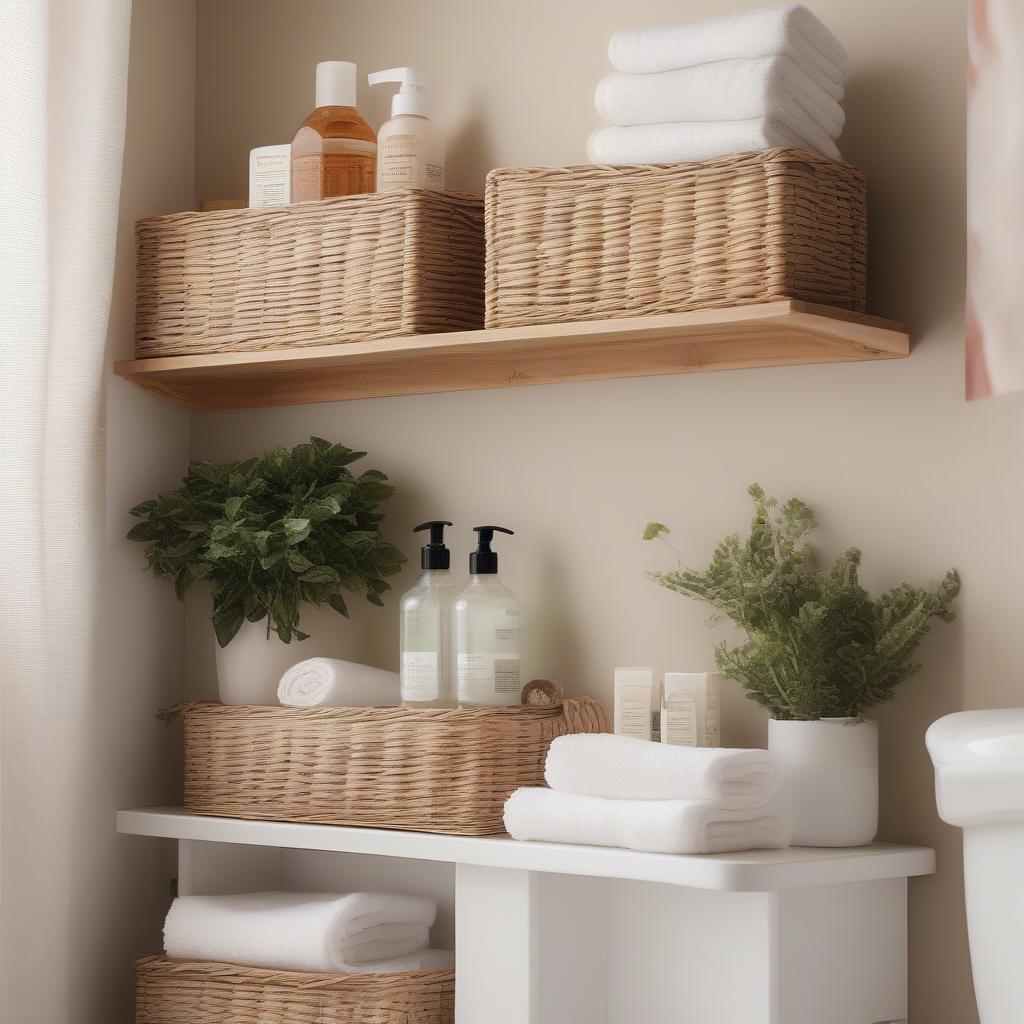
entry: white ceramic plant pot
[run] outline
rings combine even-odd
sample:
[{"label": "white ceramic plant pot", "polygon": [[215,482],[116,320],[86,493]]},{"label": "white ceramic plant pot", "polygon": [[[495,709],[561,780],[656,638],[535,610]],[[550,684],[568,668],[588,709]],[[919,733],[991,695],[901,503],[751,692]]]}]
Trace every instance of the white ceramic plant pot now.
[{"label": "white ceramic plant pot", "polygon": [[769,749],[783,767],[787,781],[789,806],[795,828],[793,841],[795,845],[822,847],[849,847],[865,845],[874,840],[878,825],[878,734],[876,722],[856,719],[824,719],[817,721],[769,721]]},{"label": "white ceramic plant pot", "polygon": [[245,622],[227,646],[222,648],[214,638],[219,696],[222,703],[240,705],[278,705],[277,690],[283,672],[305,657],[296,642],[285,645],[273,631],[267,636],[267,620],[256,623]]}]

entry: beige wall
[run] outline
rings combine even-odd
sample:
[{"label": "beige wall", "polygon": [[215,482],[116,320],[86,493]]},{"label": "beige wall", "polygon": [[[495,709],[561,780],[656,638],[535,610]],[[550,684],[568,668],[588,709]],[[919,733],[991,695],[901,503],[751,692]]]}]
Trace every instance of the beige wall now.
[{"label": "beige wall", "polygon": [[[131,958],[140,952],[159,952],[172,863],[156,843],[113,833],[114,811],[124,807],[178,802],[180,791],[180,737],[153,718],[155,710],[181,700],[183,616],[170,588],[142,572],[141,547],[124,542],[131,506],[176,482],[188,457],[189,415],[154,399],[110,375],[107,404],[107,501],[104,641],[93,727],[94,757],[90,772],[90,800],[78,854],[91,865],[91,886],[76,895],[79,928],[73,940],[77,950],[74,1021],[127,1021],[132,1019]],[[195,188],[195,0],[135,0],[133,5],[125,156],[108,359],[127,358],[133,349],[134,221],[141,216],[192,208]]]},{"label": "beige wall", "polygon": [[[872,308],[914,325],[915,352],[906,362],[748,371],[333,404],[271,411],[198,414],[192,418],[194,457],[232,458],[319,433],[370,451],[369,464],[388,471],[399,490],[389,509],[390,535],[415,555],[409,526],[431,516],[453,519],[456,566],[464,566],[470,527],[483,520],[507,524],[519,533],[501,545],[506,581],[522,596],[529,629],[529,671],[563,678],[570,690],[608,697],[614,665],[653,662],[661,669],[711,666],[712,636],[702,610],[644,581],[643,569],[667,562],[661,550],[638,539],[651,517],[670,524],[687,563],[702,564],[719,536],[746,525],[745,485],[756,479],[778,496],[804,496],[821,514],[821,543],[830,553],[852,542],[865,548],[864,580],[872,588],[932,579],[954,564],[966,580],[957,625],[939,629],[923,650],[924,669],[880,715],[883,740],[883,838],[935,845],[940,873],[911,885],[912,1020],[917,1024],[967,1024],[975,1019],[963,919],[959,834],[938,822],[922,734],[932,720],[955,709],[1021,703],[1014,643],[1024,610],[1019,523],[1024,491],[1019,465],[1024,397],[967,405],[963,400],[964,10],[959,0],[816,0],[816,11],[846,43],[852,59],[844,153],[869,173],[872,189]],[[631,24],[725,13],[751,5],[749,0],[534,0],[509,4],[464,0],[360,3],[200,0],[198,38],[197,189],[200,197],[244,196],[249,147],[286,141],[312,104],[314,63],[325,58],[355,58],[362,72],[409,63],[429,74],[438,120],[450,140],[449,183],[476,191],[492,165],[579,163],[595,120],[590,94],[606,67],[605,44],[612,31]],[[311,648],[396,664],[394,602],[382,613],[367,607],[352,624],[323,615]],[[205,609],[191,609],[187,674],[196,691],[211,687],[212,669]],[[760,711],[733,692],[725,703],[727,743],[763,743],[766,725]],[[360,107],[375,126],[387,116],[387,92],[361,89]]]}]

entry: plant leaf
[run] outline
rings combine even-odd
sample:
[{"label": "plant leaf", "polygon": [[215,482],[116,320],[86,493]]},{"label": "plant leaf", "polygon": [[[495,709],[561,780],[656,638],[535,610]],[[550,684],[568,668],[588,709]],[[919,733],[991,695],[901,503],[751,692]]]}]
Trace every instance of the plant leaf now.
[{"label": "plant leaf", "polygon": [[648,523],[643,532],[643,540],[648,541],[654,539],[660,535],[671,533],[670,529],[662,523],[652,521]]}]

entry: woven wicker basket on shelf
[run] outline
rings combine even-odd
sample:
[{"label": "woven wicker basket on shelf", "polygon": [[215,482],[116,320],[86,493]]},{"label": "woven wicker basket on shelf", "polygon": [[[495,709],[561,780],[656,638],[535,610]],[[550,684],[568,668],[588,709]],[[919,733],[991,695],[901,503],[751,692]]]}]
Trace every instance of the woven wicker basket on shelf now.
[{"label": "woven wicker basket on shelf", "polygon": [[136,1024],[454,1024],[454,971],[351,975],[317,974],[267,970],[222,963],[174,960],[160,955],[136,959]]},{"label": "woven wicker basket on shelf", "polygon": [[866,309],[866,179],[863,172],[814,153],[797,150],[769,150],[691,164],[664,166],[495,169],[488,175],[485,200],[487,247],[486,324],[488,328],[688,311],[792,298],[859,311]]},{"label": "woven wicker basket on shelf", "polygon": [[567,733],[611,731],[607,712],[599,701],[584,696],[551,706],[524,706],[459,710],[408,710],[400,708],[329,708],[301,710],[287,708],[196,703],[185,707],[185,806],[193,812],[234,817],[353,825],[477,835],[503,832],[503,803],[517,787],[543,784],[544,761],[551,739]]},{"label": "woven wicker basket on shelf", "polygon": [[179,214],[146,219],[137,222],[136,356],[143,357],[290,348],[482,327],[483,313],[483,200],[478,196],[407,189],[270,208]]}]

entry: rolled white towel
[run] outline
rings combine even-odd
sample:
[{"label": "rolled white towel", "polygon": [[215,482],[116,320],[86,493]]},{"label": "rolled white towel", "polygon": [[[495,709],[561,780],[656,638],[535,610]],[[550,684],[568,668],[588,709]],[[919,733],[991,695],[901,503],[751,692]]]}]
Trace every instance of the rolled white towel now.
[{"label": "rolled white towel", "polygon": [[751,810],[727,810],[705,801],[633,801],[574,795],[541,788],[520,788],[505,803],[504,818],[506,829],[514,839],[572,844],[620,847],[643,852],[678,854],[702,854],[736,852],[754,849],[787,848],[792,838],[792,825],[775,803]]},{"label": "rolled white towel", "polygon": [[623,126],[669,122],[727,121],[777,116],[808,137],[818,133],[834,140],[841,134],[845,121],[844,109],[833,97],[819,86],[789,57],[776,55],[752,60],[729,60],[652,74],[634,75],[614,71],[600,81],[595,90],[595,106],[601,119]]},{"label": "rolled white towel", "polygon": [[358,973],[390,973],[414,971],[433,971],[452,970],[455,966],[455,952],[450,950],[426,948],[405,956],[392,959],[362,963],[358,965]]},{"label": "rolled white towel", "polygon": [[608,50],[611,63],[616,70],[636,74],[654,73],[719,61],[784,54],[790,57],[824,90],[839,100],[848,68],[848,58],[843,46],[814,14],[803,5],[787,5],[687,23],[650,26],[620,31],[611,38]]},{"label": "rolled white towel", "polygon": [[782,784],[782,772],[776,760],[767,750],[755,749],[694,748],[668,745],[606,734],[576,734],[556,738],[548,750],[544,777],[551,788],[566,793],[622,800],[709,801],[726,810],[746,810],[766,805],[777,797]]},{"label": "rolled white towel", "polygon": [[400,676],[396,673],[348,661],[323,658],[312,658],[300,662],[288,669],[281,678],[278,689],[278,699],[281,705],[300,708],[321,707],[392,706],[400,704]]},{"label": "rolled white towel", "polygon": [[591,163],[611,165],[688,163],[713,159],[718,157],[777,148],[814,149],[833,160],[842,160],[835,143],[827,139],[816,145],[799,135],[779,119],[762,118],[751,120],[677,123],[623,127],[614,125],[603,127],[592,133],[586,146]]},{"label": "rolled white towel", "polygon": [[238,895],[180,897],[173,902],[164,924],[165,953],[175,958],[212,960],[266,968],[330,973],[360,970],[359,964],[406,956],[426,947],[437,908],[432,901],[416,897],[381,893],[323,894],[264,892]]}]

